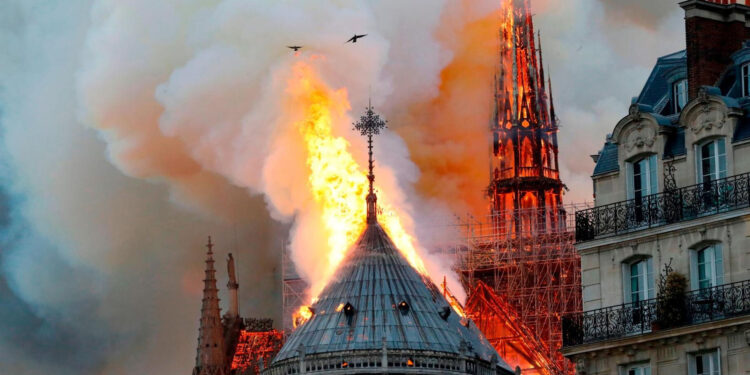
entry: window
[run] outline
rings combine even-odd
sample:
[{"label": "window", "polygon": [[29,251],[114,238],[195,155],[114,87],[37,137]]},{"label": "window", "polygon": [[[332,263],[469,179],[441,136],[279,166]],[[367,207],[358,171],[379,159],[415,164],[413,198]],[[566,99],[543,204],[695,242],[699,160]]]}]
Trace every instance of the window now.
[{"label": "window", "polygon": [[750,96],[750,63],[748,63],[743,65],[741,69],[742,85],[742,97],[746,97]]},{"label": "window", "polygon": [[691,251],[691,288],[695,290],[711,288],[723,284],[723,261],[722,248],[720,244],[715,244],[697,250]]},{"label": "window", "polygon": [[697,169],[698,183],[708,183],[726,177],[726,152],[724,139],[716,139],[697,146]]},{"label": "window", "polygon": [[638,364],[634,364],[622,366],[620,374],[625,375],[651,375],[651,371],[649,363],[640,363]]},{"label": "window", "polygon": [[644,197],[657,193],[657,165],[656,155],[651,155],[635,161],[628,164],[628,199],[634,199],[639,203]]},{"label": "window", "polygon": [[677,82],[673,85],[673,97],[674,109],[675,113],[680,112],[684,108],[687,103],[688,95],[688,80],[684,79]]},{"label": "window", "polygon": [[719,348],[713,350],[692,354],[689,356],[689,375],[721,375]]},{"label": "window", "polygon": [[624,264],[624,286],[625,302],[627,303],[643,301],[648,299],[655,298],[654,288],[653,267],[652,258],[644,258]]}]

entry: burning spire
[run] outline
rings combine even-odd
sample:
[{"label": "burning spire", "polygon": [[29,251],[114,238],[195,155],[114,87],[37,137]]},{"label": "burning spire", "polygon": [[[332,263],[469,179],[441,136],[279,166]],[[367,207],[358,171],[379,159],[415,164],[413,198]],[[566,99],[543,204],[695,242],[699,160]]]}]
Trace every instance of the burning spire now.
[{"label": "burning spire", "polygon": [[374,185],[373,146],[373,135],[378,135],[382,129],[386,128],[387,121],[381,119],[374,111],[370,101],[365,114],[361,116],[360,121],[354,124],[354,129],[360,131],[361,135],[367,136],[368,140],[369,171],[368,175],[369,185],[369,192],[367,198],[367,223],[375,223],[377,220],[377,197],[374,192]]}]

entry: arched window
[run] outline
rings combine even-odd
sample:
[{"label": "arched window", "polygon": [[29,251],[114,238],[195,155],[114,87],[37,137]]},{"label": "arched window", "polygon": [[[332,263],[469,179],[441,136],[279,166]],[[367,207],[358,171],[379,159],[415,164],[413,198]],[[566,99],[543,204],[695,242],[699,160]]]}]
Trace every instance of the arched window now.
[{"label": "arched window", "polygon": [[649,299],[655,298],[653,267],[653,261],[651,257],[643,256],[633,258],[623,263],[623,273],[624,299],[626,303],[630,303],[642,301]]}]

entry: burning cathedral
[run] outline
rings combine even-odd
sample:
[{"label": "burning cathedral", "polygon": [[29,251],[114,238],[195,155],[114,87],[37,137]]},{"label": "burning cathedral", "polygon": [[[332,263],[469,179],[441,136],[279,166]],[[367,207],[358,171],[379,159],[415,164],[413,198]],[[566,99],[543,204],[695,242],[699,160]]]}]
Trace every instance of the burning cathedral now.
[{"label": "burning cathedral", "polygon": [[[233,260],[229,261],[230,312],[220,317],[210,241],[209,247],[199,341],[194,375],[237,374],[356,373],[503,374],[517,373],[547,375],[573,374],[573,365],[558,352],[562,346],[562,317],[581,312],[581,284],[580,259],[573,245],[575,236],[570,217],[573,210],[563,204],[564,185],[559,176],[557,131],[558,125],[552,95],[551,80],[545,75],[540,37],[535,33],[529,0],[502,0],[498,38],[500,47],[493,102],[495,110],[488,129],[490,165],[487,193],[489,211],[487,217],[458,223],[465,235],[463,242],[451,245],[450,256],[454,256],[455,269],[468,296],[463,307],[446,288],[438,289],[432,281],[412,268],[378,221],[371,152],[366,227],[312,307],[304,308],[304,319],[292,322],[292,312],[300,309],[300,293],[306,286],[298,276],[284,277],[284,326],[287,335],[272,329],[270,322],[240,318],[237,310],[236,295],[237,284],[233,277]],[[370,107],[356,128],[371,139],[384,124]]]},{"label": "burning cathedral", "polygon": [[339,266],[333,278],[307,310],[309,314],[289,336],[271,362],[268,357],[256,356],[257,364],[238,361],[238,340],[247,332],[246,321],[239,318],[237,310],[237,285],[231,256],[228,264],[230,299],[230,311],[220,320],[212,247],[209,238],[204,294],[194,375],[255,374],[259,372],[267,375],[359,373],[402,374],[471,374],[508,375],[516,373],[500,356],[471,320],[465,317],[461,309],[454,308],[441,291],[430,279],[413,268],[378,222],[377,197],[374,190],[372,139],[386,124],[370,107],[355,128],[368,137],[369,151],[369,192],[366,198],[366,227]]}]

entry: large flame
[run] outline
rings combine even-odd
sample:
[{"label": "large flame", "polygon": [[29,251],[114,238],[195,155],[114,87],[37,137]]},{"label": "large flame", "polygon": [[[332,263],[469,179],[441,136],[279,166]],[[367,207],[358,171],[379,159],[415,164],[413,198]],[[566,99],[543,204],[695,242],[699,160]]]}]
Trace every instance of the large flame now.
[{"label": "large flame", "polygon": [[[311,280],[311,297],[315,298],[327,283],[350,248],[364,230],[366,223],[366,203],[365,198],[368,191],[368,182],[365,169],[356,162],[350,151],[351,145],[343,136],[334,134],[333,119],[339,120],[339,116],[333,116],[350,108],[345,90],[332,91],[319,79],[314,69],[308,64],[301,62],[294,66],[293,78],[289,82],[290,87],[305,103],[304,120],[296,124],[304,140],[307,155],[308,179],[313,198],[321,213],[328,240],[327,254],[321,254],[327,259],[327,268],[321,271],[320,280]],[[381,211],[386,213],[379,216],[379,222],[412,266],[423,275],[427,274],[425,266],[416,250],[414,238],[405,229],[400,218],[388,200],[388,193],[381,190],[378,192]]]}]

